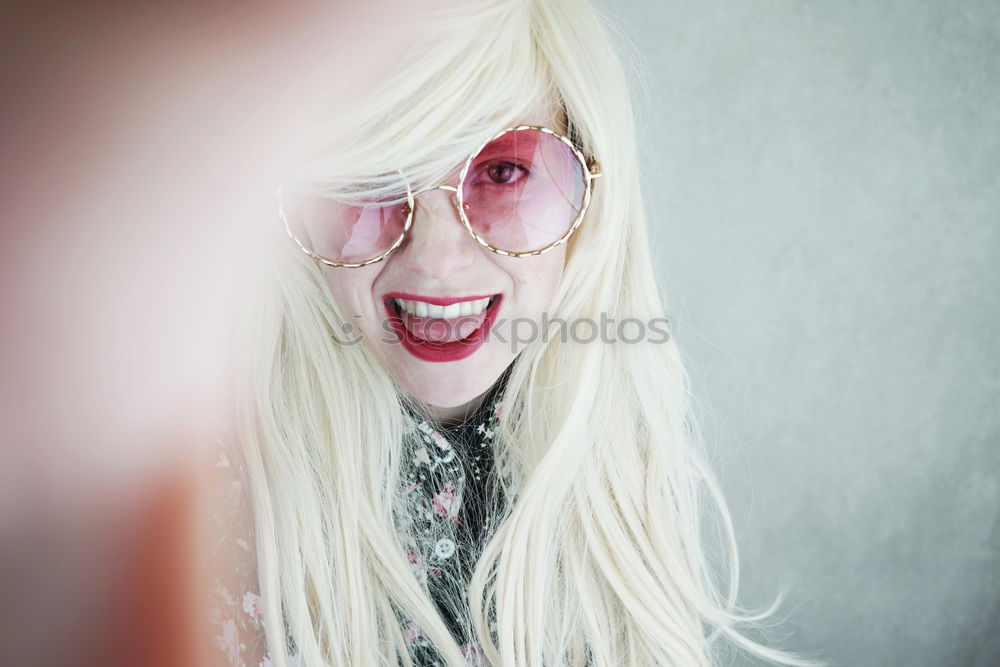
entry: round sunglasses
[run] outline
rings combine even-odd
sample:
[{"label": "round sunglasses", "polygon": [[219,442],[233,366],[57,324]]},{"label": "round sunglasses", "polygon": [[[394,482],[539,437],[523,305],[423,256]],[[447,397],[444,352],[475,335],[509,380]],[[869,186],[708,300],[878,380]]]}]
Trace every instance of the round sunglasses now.
[{"label": "round sunglasses", "polygon": [[498,254],[516,257],[542,254],[566,242],[581,224],[592,197],[593,181],[602,175],[594,161],[588,161],[569,138],[545,127],[521,124],[498,132],[471,154],[462,167],[457,186],[441,184],[414,192],[402,172],[395,172],[397,196],[371,198],[283,188],[279,197],[279,214],[291,239],[305,252],[322,263],[335,267],[356,268],[382,261],[401,245],[413,223],[415,197],[437,189],[453,192],[452,199],[464,227],[480,245]]}]

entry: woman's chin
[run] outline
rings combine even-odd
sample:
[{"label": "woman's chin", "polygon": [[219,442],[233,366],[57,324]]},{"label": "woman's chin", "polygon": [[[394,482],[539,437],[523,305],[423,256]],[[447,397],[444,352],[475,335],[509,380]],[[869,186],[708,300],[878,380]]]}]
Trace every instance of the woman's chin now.
[{"label": "woman's chin", "polygon": [[396,381],[407,394],[429,408],[432,416],[444,421],[460,419],[477,406],[479,400],[491,389],[506,367],[503,362],[488,364],[483,363],[469,364],[459,362],[454,364],[420,364],[421,368],[417,369],[407,368],[410,372],[403,374],[393,373]]}]

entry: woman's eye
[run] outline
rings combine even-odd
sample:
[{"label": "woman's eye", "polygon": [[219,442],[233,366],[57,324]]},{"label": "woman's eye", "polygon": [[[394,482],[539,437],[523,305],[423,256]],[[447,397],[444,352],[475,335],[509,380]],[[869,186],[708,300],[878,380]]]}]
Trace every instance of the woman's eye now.
[{"label": "woman's eye", "polygon": [[515,182],[521,179],[527,173],[525,169],[513,163],[507,162],[500,162],[489,165],[485,171],[486,175],[490,182],[497,184],[506,184]]}]

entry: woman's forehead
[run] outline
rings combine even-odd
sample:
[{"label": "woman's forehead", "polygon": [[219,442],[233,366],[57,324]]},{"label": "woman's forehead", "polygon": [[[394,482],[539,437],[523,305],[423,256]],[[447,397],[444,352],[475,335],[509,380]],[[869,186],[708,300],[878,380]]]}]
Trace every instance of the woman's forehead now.
[{"label": "woman's forehead", "polygon": [[[528,109],[517,113],[511,114],[507,120],[488,130],[488,134],[484,136],[479,144],[470,147],[470,151],[480,148],[489,140],[493,139],[502,133],[512,128],[522,126],[543,127],[564,135],[567,131],[568,124],[565,112],[561,106],[549,100],[537,103]],[[498,140],[503,141],[502,135]]]},{"label": "woman's forehead", "polygon": [[529,109],[511,114],[503,122],[495,123],[493,127],[485,128],[485,134],[476,138],[474,142],[469,142],[463,155],[453,155],[453,161],[448,167],[447,173],[438,173],[431,177],[427,183],[422,182],[423,179],[417,178],[415,184],[421,189],[443,183],[451,183],[457,179],[466,161],[470,158],[490,140],[505,130],[523,125],[548,128],[560,134],[566,134],[568,125],[566,115],[561,106],[549,100],[545,100],[532,105]]},{"label": "woman's forehead", "polygon": [[409,122],[405,117],[398,117],[393,131],[381,123],[373,123],[363,130],[338,133],[336,140],[319,142],[324,146],[305,162],[301,181],[322,183],[333,188],[337,182],[356,185],[359,181],[376,188],[393,174],[404,173],[415,189],[436,186],[458,172],[467,159],[488,141],[506,129],[522,125],[546,127],[560,134],[567,134],[567,116],[561,105],[547,95],[508,113],[500,111],[469,126],[464,124],[448,126],[443,122],[438,130],[428,133],[421,122]]}]

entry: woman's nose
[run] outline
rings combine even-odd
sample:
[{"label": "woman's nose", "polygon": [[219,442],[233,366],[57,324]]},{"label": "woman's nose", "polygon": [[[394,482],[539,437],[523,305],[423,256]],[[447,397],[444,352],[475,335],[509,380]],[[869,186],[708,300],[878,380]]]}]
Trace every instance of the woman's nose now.
[{"label": "woman's nose", "polygon": [[456,206],[454,189],[439,187],[415,195],[412,226],[397,253],[397,261],[402,261],[413,271],[435,279],[443,279],[468,267],[474,260],[479,251],[478,245],[465,228],[460,217]]}]

